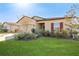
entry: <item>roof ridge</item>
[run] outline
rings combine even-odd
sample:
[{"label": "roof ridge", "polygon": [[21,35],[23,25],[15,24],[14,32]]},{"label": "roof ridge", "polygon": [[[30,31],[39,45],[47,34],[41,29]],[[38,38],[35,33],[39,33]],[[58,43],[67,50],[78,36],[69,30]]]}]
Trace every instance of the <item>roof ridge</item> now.
[{"label": "roof ridge", "polygon": [[22,19],[25,17],[32,18],[28,16],[23,16],[15,23],[17,23]]}]

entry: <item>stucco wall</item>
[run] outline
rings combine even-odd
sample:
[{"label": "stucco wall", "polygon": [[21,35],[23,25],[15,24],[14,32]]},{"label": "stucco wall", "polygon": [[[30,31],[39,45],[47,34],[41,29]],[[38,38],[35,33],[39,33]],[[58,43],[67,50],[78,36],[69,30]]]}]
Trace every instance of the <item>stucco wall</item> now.
[{"label": "stucco wall", "polygon": [[39,23],[45,23],[45,29],[46,31],[50,31],[51,33],[51,23],[59,22],[57,23],[63,22],[63,30],[64,28],[65,24],[64,26],[65,20],[66,19],[61,19],[59,20],[53,20],[41,21],[36,22]]},{"label": "stucco wall", "polygon": [[16,23],[24,25],[29,24],[34,24],[35,26],[36,22],[35,20],[28,17],[24,17],[19,21]]},{"label": "stucco wall", "polygon": [[45,22],[45,30],[47,31],[51,31],[51,23],[49,22]]},{"label": "stucco wall", "polygon": [[[23,32],[26,30],[26,32],[31,33],[31,30],[32,28],[36,28],[36,21],[35,20],[28,17],[23,17],[19,22],[16,23],[21,25],[26,25],[28,27],[24,30],[24,28],[21,28],[23,30]],[[27,29],[27,30],[26,29]]]}]

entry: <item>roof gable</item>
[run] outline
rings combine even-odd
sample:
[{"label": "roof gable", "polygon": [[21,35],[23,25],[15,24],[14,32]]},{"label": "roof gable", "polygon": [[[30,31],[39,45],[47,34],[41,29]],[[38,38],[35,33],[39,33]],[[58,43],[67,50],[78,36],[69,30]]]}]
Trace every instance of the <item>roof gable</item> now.
[{"label": "roof gable", "polygon": [[16,22],[19,24],[30,24],[34,22],[35,22],[35,20],[30,18],[31,17],[25,16],[24,16],[18,21]]},{"label": "roof gable", "polygon": [[25,16],[24,16],[15,23],[17,23],[22,20],[22,19],[26,17],[29,18],[31,17]]}]

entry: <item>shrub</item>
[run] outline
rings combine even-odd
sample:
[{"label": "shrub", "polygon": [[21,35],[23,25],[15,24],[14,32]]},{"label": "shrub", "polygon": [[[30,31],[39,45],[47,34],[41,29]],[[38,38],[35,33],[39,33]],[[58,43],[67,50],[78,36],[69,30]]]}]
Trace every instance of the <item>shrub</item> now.
[{"label": "shrub", "polygon": [[79,31],[74,30],[73,29],[71,35],[73,36],[70,38],[77,39],[78,39],[78,34],[77,36],[78,32]]},{"label": "shrub", "polygon": [[41,36],[46,36],[44,37],[50,36],[50,32],[48,31],[40,31],[39,34],[40,32]]},{"label": "shrub", "polygon": [[7,32],[9,30],[5,29],[1,29],[5,32]]},{"label": "shrub", "polygon": [[0,29],[0,33],[3,33],[9,31],[6,29]]},{"label": "shrub", "polygon": [[66,30],[62,30],[61,33],[58,29],[58,31],[55,31],[51,32],[51,37],[62,38],[68,38],[69,36],[69,32]]},{"label": "shrub", "polygon": [[75,30],[72,30],[73,35],[74,34],[78,34],[79,33]]},{"label": "shrub", "polygon": [[54,31],[50,32],[50,37],[56,37],[56,38],[60,37],[60,32],[58,31]]},{"label": "shrub", "polygon": [[36,33],[36,30],[33,28],[31,29],[32,33]]},{"label": "shrub", "polygon": [[56,32],[56,37],[61,38],[62,38],[62,32],[58,32],[57,34]]},{"label": "shrub", "polygon": [[69,38],[70,35],[68,30],[62,30],[62,32],[61,36],[64,38]]},{"label": "shrub", "polygon": [[50,33],[50,37],[55,37],[56,35],[57,34],[53,31],[51,32]]},{"label": "shrub", "polygon": [[55,37],[58,38],[62,38],[62,32],[60,32],[59,30],[55,32]]},{"label": "shrub", "polygon": [[44,31],[43,35],[46,36],[50,36],[50,32],[48,31]]},{"label": "shrub", "polygon": [[17,34],[15,37],[15,39],[20,40],[29,40],[36,39],[38,37],[34,34],[30,34],[24,33],[19,33],[21,34]]}]

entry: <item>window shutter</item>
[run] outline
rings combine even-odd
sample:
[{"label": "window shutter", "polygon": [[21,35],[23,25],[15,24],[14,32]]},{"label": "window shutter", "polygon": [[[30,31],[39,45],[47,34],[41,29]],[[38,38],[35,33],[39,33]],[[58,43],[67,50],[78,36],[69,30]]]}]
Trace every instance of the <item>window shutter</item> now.
[{"label": "window shutter", "polygon": [[63,29],[63,22],[60,22],[60,31],[64,30]]},{"label": "window shutter", "polygon": [[51,23],[51,31],[54,31],[54,23]]}]

